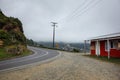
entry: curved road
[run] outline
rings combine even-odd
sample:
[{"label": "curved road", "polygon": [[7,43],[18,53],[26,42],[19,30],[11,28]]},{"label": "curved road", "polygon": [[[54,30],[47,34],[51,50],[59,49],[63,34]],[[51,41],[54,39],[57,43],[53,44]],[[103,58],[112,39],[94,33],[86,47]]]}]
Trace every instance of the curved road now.
[{"label": "curved road", "polygon": [[32,47],[27,47],[34,52],[36,52],[32,55],[31,55],[23,57],[13,59],[2,61],[0,61],[0,71],[7,70],[9,69],[18,67],[23,65],[30,64],[37,62],[40,62],[54,57],[60,54],[56,51],[52,50],[43,49]]}]

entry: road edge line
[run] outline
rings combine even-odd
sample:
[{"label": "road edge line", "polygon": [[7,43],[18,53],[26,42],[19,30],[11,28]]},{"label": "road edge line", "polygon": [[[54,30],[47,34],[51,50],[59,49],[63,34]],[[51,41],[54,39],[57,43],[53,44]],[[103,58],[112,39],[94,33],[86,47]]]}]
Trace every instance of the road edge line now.
[{"label": "road edge line", "polygon": [[23,65],[16,67],[11,68],[2,70],[0,70],[0,73],[10,72],[11,71],[15,71],[23,69],[28,68],[39,65],[49,62],[50,62],[56,59],[61,56],[62,52],[58,51],[56,52],[60,53],[56,56],[49,59],[47,59],[42,61],[29,64]]}]

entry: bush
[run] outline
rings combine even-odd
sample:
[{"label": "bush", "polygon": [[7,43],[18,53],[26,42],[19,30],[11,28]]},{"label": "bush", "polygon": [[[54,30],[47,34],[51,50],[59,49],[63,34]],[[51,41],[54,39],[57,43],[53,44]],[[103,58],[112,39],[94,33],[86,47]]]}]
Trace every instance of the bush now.
[{"label": "bush", "polygon": [[74,48],[73,51],[74,52],[79,52],[79,50]]},{"label": "bush", "polygon": [[5,48],[7,53],[14,55],[19,55],[23,53],[26,49],[26,47],[21,45],[11,45],[13,46],[8,46]]},{"label": "bush", "polygon": [[0,30],[0,39],[8,39],[9,38],[9,34],[3,30]]},{"label": "bush", "polygon": [[10,38],[10,34],[9,34],[6,32],[2,30],[0,30],[0,38],[4,43],[4,45],[9,45],[11,42]]}]

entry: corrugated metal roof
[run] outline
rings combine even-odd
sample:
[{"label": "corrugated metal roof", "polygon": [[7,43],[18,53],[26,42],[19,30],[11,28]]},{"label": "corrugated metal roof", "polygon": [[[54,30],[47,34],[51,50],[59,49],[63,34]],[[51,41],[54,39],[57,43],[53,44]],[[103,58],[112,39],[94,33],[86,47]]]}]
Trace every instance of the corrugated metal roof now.
[{"label": "corrugated metal roof", "polygon": [[96,37],[94,37],[88,40],[100,40],[113,39],[120,39],[120,32],[117,33],[109,34]]}]

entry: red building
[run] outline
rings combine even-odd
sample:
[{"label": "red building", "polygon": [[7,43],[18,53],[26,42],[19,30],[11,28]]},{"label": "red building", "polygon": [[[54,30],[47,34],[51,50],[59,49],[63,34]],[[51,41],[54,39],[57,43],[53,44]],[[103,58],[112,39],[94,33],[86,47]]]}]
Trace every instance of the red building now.
[{"label": "red building", "polygon": [[113,57],[115,57],[120,58],[120,33],[115,33],[113,34],[105,35],[97,37],[94,38],[90,40],[90,44],[91,42],[90,47],[90,51],[91,55],[104,56],[108,56],[108,58]]}]

